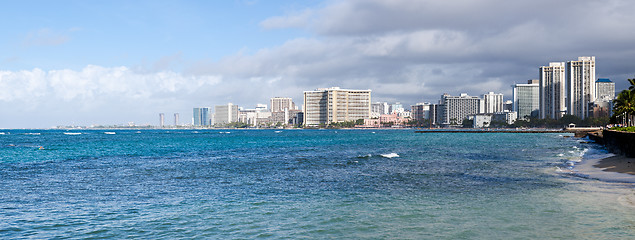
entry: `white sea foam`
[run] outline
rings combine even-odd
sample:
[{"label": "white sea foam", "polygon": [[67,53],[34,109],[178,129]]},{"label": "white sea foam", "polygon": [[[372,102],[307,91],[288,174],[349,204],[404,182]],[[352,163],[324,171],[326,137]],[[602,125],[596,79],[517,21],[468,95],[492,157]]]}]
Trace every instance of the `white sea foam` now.
[{"label": "white sea foam", "polygon": [[41,135],[41,133],[23,133],[26,135]]},{"label": "white sea foam", "polygon": [[283,131],[273,131],[276,133],[281,133]]},{"label": "white sea foam", "polygon": [[115,132],[104,132],[104,134],[111,135],[113,135],[117,133]]},{"label": "white sea foam", "polygon": [[396,153],[390,153],[388,154],[381,154],[382,157],[389,158],[399,157],[400,156]]},{"label": "white sea foam", "polygon": [[73,132],[65,132],[62,134],[69,135],[80,135],[83,133]]}]

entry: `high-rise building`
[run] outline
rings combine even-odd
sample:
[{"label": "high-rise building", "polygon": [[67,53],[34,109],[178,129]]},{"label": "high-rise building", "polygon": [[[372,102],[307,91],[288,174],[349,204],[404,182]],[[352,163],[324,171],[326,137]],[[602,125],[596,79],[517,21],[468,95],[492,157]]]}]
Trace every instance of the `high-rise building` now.
[{"label": "high-rise building", "polygon": [[513,111],[518,112],[518,119],[527,119],[530,117],[539,117],[540,101],[540,96],[539,92],[540,87],[539,80],[529,80],[527,84],[517,84],[513,85]]},{"label": "high-rise building", "polygon": [[428,103],[415,103],[417,104],[411,106],[411,118],[418,121],[431,119],[430,118],[431,114],[431,108],[432,104]]},{"label": "high-rise building", "polygon": [[600,101],[607,102],[611,100],[615,99],[615,83],[610,80],[611,79],[604,78],[600,78],[595,82],[596,88],[596,101]]},{"label": "high-rise building", "polygon": [[405,111],[405,110],[400,102],[396,102],[396,103],[390,105],[390,109],[389,113],[392,114],[400,113]]},{"label": "high-rise building", "polygon": [[502,93],[496,94],[493,92],[489,92],[488,94],[484,94],[483,96],[484,108],[484,113],[492,113],[503,112],[503,107],[504,103],[503,99],[503,95]]},{"label": "high-rise building", "polygon": [[294,103],[291,98],[274,97],[270,99],[271,108],[272,112],[272,123],[281,123],[285,125],[291,124],[289,123],[294,114],[298,112]]},{"label": "high-rise building", "polygon": [[179,113],[174,113],[174,126],[178,126],[179,124]]},{"label": "high-rise building", "polygon": [[453,96],[446,94],[442,95],[440,103],[443,105],[442,120],[439,124],[450,125],[458,125],[462,124],[464,119],[465,119],[470,115],[481,113],[482,111],[481,98],[474,96],[470,96],[462,92],[460,96]]},{"label": "high-rise building", "polygon": [[336,122],[353,121],[370,117],[371,107],[371,90],[353,90],[341,89],[337,87],[330,88],[320,88],[313,91],[304,91],[304,124],[307,126],[317,126],[321,124],[328,124]]},{"label": "high-rise building", "polygon": [[257,104],[256,108],[252,109],[239,109],[239,121],[245,123],[258,127],[258,126],[263,125],[269,123],[272,116],[272,112],[268,111],[268,110],[265,104]]},{"label": "high-rise building", "polygon": [[560,119],[566,112],[566,105],[565,101],[566,97],[565,62],[550,62],[548,66],[540,66],[539,93],[539,110],[540,118],[545,118]]},{"label": "high-rise building", "polygon": [[371,104],[371,117],[377,118],[380,116],[385,114],[389,114],[390,107],[388,103],[386,102],[377,102]]},{"label": "high-rise building", "polygon": [[193,125],[196,126],[207,126],[211,125],[211,117],[210,119],[211,108],[207,107],[202,107],[198,108],[193,108]]},{"label": "high-rise building", "polygon": [[292,100],[292,98],[282,97],[275,97],[270,99],[270,106],[271,112],[283,112],[286,110],[284,109],[292,110],[296,110],[296,108],[295,104]]},{"label": "high-rise building", "polygon": [[229,103],[225,105],[216,105],[215,107],[214,120],[214,124],[226,124],[234,122],[238,122],[238,106],[231,103]]},{"label": "high-rise building", "polygon": [[431,115],[430,118],[432,122],[433,125],[442,125],[442,124],[444,121],[445,106],[442,102],[443,98],[442,100],[440,100],[438,104],[433,104],[431,107],[431,112],[430,110]]},{"label": "high-rise building", "polygon": [[160,113],[159,115],[160,119],[160,125],[158,126],[163,127],[164,127],[164,119],[165,121],[164,117],[165,117],[164,113]]},{"label": "high-rise building", "polygon": [[588,117],[590,104],[595,101],[596,92],[595,89],[595,56],[589,57],[579,57],[577,61],[568,61],[566,65],[567,83],[567,113],[584,119]]}]

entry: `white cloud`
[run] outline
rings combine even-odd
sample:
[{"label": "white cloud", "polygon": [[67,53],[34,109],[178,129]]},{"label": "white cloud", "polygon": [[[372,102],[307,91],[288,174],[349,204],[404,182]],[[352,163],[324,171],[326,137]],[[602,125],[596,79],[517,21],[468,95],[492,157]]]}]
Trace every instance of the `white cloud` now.
[{"label": "white cloud", "polygon": [[481,1],[387,0],[345,0],[327,2],[326,6],[268,18],[260,23],[264,29],[287,28],[299,28],[313,32],[315,37],[290,40],[279,46],[261,50],[252,55],[236,54],[214,62],[202,62],[188,70],[194,74],[218,73],[234,79],[267,78],[281,78],[275,82],[280,88],[291,85],[306,89],[338,85],[344,87],[372,88],[375,99],[401,98],[403,102],[414,102],[429,96],[436,98],[443,92],[454,94],[461,92],[477,95],[492,91],[505,93],[510,97],[512,84],[537,77],[537,68],[551,61],[566,61],[580,56],[595,55],[598,61],[598,75],[609,77],[627,74],[624,60],[634,51],[635,32],[624,30],[635,28],[635,22],[628,20],[635,9],[635,4],[627,1],[614,0],[605,2],[568,0],[555,2],[546,0],[524,1],[485,0]]},{"label": "white cloud", "polygon": [[133,99],[144,98],[150,98],[159,93],[192,93],[202,87],[215,85],[220,83],[222,79],[220,76],[185,76],[179,73],[168,71],[153,73],[137,73],[125,67],[115,67],[111,68],[89,65],[79,71],[69,70],[69,69],[45,71],[38,69],[17,72],[5,71],[0,71],[0,88],[5,92],[0,97],[1,101],[46,100],[53,99],[67,101],[88,101],[107,96],[113,96]]},{"label": "white cloud", "polygon": [[310,23],[315,13],[311,10],[306,10],[295,13],[290,14],[285,16],[275,16],[264,20],[260,22],[260,26],[265,29],[272,29],[295,28],[301,28],[306,25]]},{"label": "white cloud", "polygon": [[[441,93],[478,95],[491,91],[504,93],[511,98],[511,84],[537,78],[538,67],[552,61],[565,61],[586,55],[596,55],[598,76],[611,78],[618,83],[626,76],[633,77],[631,60],[635,50],[635,31],[635,22],[629,20],[635,7],[630,1],[611,0],[602,2],[573,0],[557,1],[538,0],[528,1],[485,0],[481,1],[391,0],[344,0],[327,2],[324,7],[290,12],[286,15],[269,17],[259,23],[262,29],[299,28],[309,31],[313,37],[290,39],[280,45],[258,50],[252,54],[241,52],[216,60],[205,59],[189,65],[187,60],[182,61],[180,53],[165,57],[146,69],[138,68],[88,66],[79,71],[68,70],[0,72],[0,104],[55,107],[59,104],[91,114],[99,113],[95,109],[111,107],[118,112],[128,109],[131,117],[153,116],[165,109],[179,109],[184,117],[196,106],[210,106],[231,102],[247,108],[275,96],[294,97],[299,106],[303,91],[321,87],[335,86],[373,90],[373,100],[400,101],[407,104],[424,101],[437,101]],[[186,69],[184,73],[169,71],[175,65]]]},{"label": "white cloud", "polygon": [[[159,112],[168,111],[178,111],[187,113],[195,102],[200,101],[199,94],[207,92],[209,95],[202,97],[210,97],[214,87],[223,81],[222,77],[216,75],[194,76],[186,76],[176,72],[166,71],[151,73],[137,73],[126,67],[114,67],[110,68],[90,65],[79,71],[66,69],[46,71],[39,69],[34,69],[30,71],[0,71],[0,102],[5,113],[29,115],[36,112],[62,114],[59,118],[61,122],[51,123],[45,127],[57,124],[68,124],[64,118],[76,114],[81,114],[87,125],[96,122],[105,124],[126,122],[129,120],[117,119],[117,114],[112,114],[104,118],[102,111],[119,112],[127,119],[147,119]],[[11,117],[5,116],[1,123]]]}]

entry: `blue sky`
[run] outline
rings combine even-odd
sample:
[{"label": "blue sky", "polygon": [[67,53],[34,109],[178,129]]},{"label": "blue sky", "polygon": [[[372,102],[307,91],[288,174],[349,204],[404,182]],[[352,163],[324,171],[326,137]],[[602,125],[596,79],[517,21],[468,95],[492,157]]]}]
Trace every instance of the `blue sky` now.
[{"label": "blue sky", "polygon": [[[104,66],[122,66],[149,65],[162,58],[179,55],[182,61],[194,61],[202,59],[216,60],[241,51],[248,53],[263,48],[279,45],[288,39],[308,35],[305,31],[294,29],[267,31],[259,27],[259,22],[268,17],[278,15],[297,8],[302,9],[310,6],[295,3],[270,1],[265,3],[257,1],[14,1],[3,4],[3,20],[0,25],[6,32],[0,42],[0,50],[2,54],[2,70],[17,70],[39,68],[46,70],[57,69],[80,69],[89,64]],[[303,0],[302,4],[310,4],[315,2]]]},{"label": "blue sky", "polygon": [[580,56],[596,56],[597,77],[613,79],[620,90],[627,86],[626,79],[635,77],[635,39],[634,2],[625,0],[590,1],[570,0],[555,1],[543,0],[521,1],[493,0],[385,0],[255,1],[9,1],[0,3],[0,128],[45,128],[60,125],[125,124],[158,124],[158,113],[180,113],[182,123],[189,123],[193,108],[233,103],[246,108],[252,108],[274,96],[291,97],[301,106],[302,91],[334,86],[373,90],[373,101],[401,102],[406,106],[419,102],[436,102],[442,93],[480,95],[491,91],[502,93],[511,100],[512,84],[538,78],[538,67],[553,61],[575,60]]}]

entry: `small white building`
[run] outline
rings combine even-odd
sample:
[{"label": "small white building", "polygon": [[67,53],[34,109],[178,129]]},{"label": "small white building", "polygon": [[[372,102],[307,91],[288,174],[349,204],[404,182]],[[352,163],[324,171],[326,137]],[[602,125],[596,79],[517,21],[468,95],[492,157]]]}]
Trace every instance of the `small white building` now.
[{"label": "small white building", "polygon": [[473,121],[473,128],[485,128],[489,127],[492,120],[492,115],[490,114],[474,114],[476,115],[472,115],[471,117]]}]

